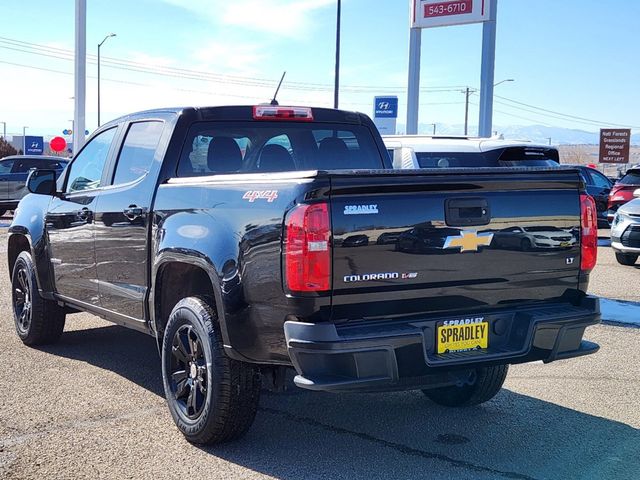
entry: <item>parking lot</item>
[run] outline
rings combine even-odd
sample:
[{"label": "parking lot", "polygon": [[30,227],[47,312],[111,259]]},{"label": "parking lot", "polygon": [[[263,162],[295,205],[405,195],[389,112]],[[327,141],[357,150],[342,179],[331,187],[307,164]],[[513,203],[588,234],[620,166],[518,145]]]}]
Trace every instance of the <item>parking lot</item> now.
[{"label": "parking lot", "polygon": [[[0,478],[364,478],[549,479],[600,478],[635,479],[640,471],[640,378],[640,328],[602,325],[591,328],[586,337],[602,345],[599,353],[592,356],[545,365],[538,363],[512,367],[503,392],[483,406],[462,410],[445,409],[431,403],[419,392],[338,395],[307,392],[293,388],[281,395],[264,392],[257,420],[247,436],[237,443],[200,449],[186,442],[173,424],[164,402],[157,351],[153,338],[110,324],[85,313],[68,317],[66,332],[58,345],[35,349],[24,347],[14,333],[6,261],[6,225],[0,231],[0,308],[3,316],[0,325],[0,385]],[[599,263],[592,275],[591,291],[598,295],[639,302],[638,280],[640,267],[620,267],[605,240],[599,250]]]}]

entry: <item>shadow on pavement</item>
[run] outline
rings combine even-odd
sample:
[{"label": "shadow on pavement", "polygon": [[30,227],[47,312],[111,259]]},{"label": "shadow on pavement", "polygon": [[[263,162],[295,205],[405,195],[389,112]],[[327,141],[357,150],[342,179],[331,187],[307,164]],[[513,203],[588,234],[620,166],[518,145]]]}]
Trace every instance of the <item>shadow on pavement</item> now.
[{"label": "shadow on pavement", "polygon": [[[640,470],[640,431],[625,424],[594,416],[504,389],[494,400],[482,406],[465,409],[448,409],[432,404],[419,391],[381,394],[342,394],[312,393],[293,388],[281,395],[264,391],[255,424],[244,439],[232,444],[202,448],[208,453],[258,472],[282,479],[305,478],[490,478],[539,479],[602,478],[633,479]],[[43,350],[55,355],[79,360],[116,373],[158,395],[163,395],[158,352],[153,338],[121,327],[111,326],[80,331],[66,332],[58,345]]]}]

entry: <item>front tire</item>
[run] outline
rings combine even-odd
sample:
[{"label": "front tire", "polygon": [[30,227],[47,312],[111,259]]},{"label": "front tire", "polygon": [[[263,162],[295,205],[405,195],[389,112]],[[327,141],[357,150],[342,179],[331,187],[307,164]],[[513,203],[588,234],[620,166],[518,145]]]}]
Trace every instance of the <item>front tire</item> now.
[{"label": "front tire", "polygon": [[65,313],[64,308],[59,306],[57,302],[45,299],[39,293],[36,280],[35,269],[30,253],[24,250],[19,255],[14,265],[12,276],[12,302],[16,332],[24,344],[32,346],[56,343],[63,332],[65,321]]},{"label": "front tire", "polygon": [[450,386],[423,390],[423,393],[432,401],[437,404],[450,407],[467,407],[481,404],[491,399],[500,391],[508,373],[508,365],[500,365],[491,367],[481,368],[476,371],[476,379],[474,383],[470,385],[459,386]]},{"label": "front tire", "polygon": [[638,258],[638,254],[629,254],[617,252],[615,253],[616,257],[616,260],[622,265],[629,266],[633,266],[636,262]]},{"label": "front tire", "polygon": [[259,369],[252,365],[231,359],[225,354],[216,315],[209,298],[189,297],[178,302],[171,313],[164,334],[162,348],[162,369],[165,394],[169,409],[176,425],[189,442],[200,444],[212,444],[230,441],[242,437],[253,423],[258,407],[261,385]]}]

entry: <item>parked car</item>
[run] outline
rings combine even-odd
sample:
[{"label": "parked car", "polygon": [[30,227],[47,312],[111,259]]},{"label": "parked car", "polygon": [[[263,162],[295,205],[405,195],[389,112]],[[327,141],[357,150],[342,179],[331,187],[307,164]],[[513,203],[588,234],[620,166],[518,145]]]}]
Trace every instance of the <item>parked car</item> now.
[{"label": "parked car", "polygon": [[620,206],[632,200],[633,198],[633,192],[640,187],[640,165],[636,165],[626,171],[626,173],[620,179],[615,182],[609,195],[608,205],[609,213],[609,219],[613,221],[613,216]]},{"label": "parked car", "polygon": [[[54,170],[35,170],[28,178],[29,193],[19,204],[6,241],[15,328],[24,345],[52,343],[61,337],[67,315],[82,310],[154,336],[158,343],[164,391],[171,416],[187,440],[200,444],[228,441],[244,435],[256,416],[262,385],[277,390],[284,388],[287,369],[296,369],[295,385],[308,390],[339,392],[420,390],[437,404],[460,407],[484,403],[499,393],[511,364],[538,361],[548,362],[595,353],[599,345],[582,339],[586,327],[600,322],[599,300],[587,294],[589,275],[597,260],[596,208],[575,169],[455,169],[394,171],[376,127],[366,115],[331,109],[261,105],[156,110],[124,116],[100,127],[77,154],[56,184]],[[505,251],[492,243],[495,234],[511,224],[579,231],[579,241],[562,248],[552,246],[542,251]],[[386,243],[414,228],[415,246],[388,247]]]},{"label": "parked car", "polygon": [[634,199],[620,206],[614,215],[611,227],[611,246],[615,252],[616,258],[619,263],[623,265],[634,265],[640,254],[640,187],[633,192]]},{"label": "parked car", "polygon": [[556,147],[525,141],[504,140],[498,137],[490,138],[483,138],[452,136],[403,135],[382,136],[395,169],[487,167],[536,166],[557,166],[559,162],[559,153]]},{"label": "parked car", "polygon": [[599,228],[609,228],[610,224],[609,219],[609,199],[614,183],[607,177],[596,169],[583,165],[571,165],[580,170],[579,171],[585,183],[587,193],[593,197],[596,203],[598,219],[598,224]]},{"label": "parked car", "polygon": [[15,210],[19,202],[28,192],[25,186],[28,174],[32,169],[53,169],[58,176],[64,169],[68,163],[68,159],[65,158],[33,155],[16,155],[5,157],[0,160],[0,216],[4,215],[7,210]]},{"label": "parked car", "polygon": [[576,244],[578,240],[573,233],[553,226],[536,226],[528,227],[512,226],[501,230],[495,233],[494,240],[497,246],[509,249],[518,249],[523,251],[527,251],[533,249],[546,249],[569,248]]}]

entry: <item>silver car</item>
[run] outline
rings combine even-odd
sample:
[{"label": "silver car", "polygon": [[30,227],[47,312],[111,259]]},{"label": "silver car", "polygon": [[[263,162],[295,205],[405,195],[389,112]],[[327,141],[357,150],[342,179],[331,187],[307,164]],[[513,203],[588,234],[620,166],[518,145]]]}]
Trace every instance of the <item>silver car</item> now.
[{"label": "silver car", "polygon": [[61,173],[69,162],[69,159],[49,156],[27,155],[15,155],[3,158],[0,162],[0,216],[4,215],[7,210],[15,210],[22,197],[26,195],[27,191],[25,187],[27,177],[30,171],[34,169],[50,169],[55,170],[57,175]]},{"label": "silver car", "polygon": [[636,198],[619,207],[613,219],[611,226],[611,246],[615,252],[617,261],[623,265],[634,265],[640,254],[640,189],[636,189],[633,195]]}]

